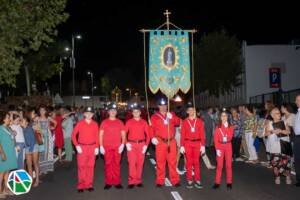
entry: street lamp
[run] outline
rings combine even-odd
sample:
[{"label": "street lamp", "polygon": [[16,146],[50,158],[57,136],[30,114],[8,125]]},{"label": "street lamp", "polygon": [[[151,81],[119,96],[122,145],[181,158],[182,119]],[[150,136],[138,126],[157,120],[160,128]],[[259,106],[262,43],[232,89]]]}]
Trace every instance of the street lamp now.
[{"label": "street lamp", "polygon": [[94,75],[93,72],[89,71],[86,73],[91,76],[91,84],[92,88],[91,86],[92,92],[92,107],[94,107],[94,85],[93,81],[94,83],[93,77],[94,79]]},{"label": "street lamp", "polygon": [[[72,103],[74,107],[75,105],[75,65],[76,67],[75,60],[74,52],[75,48],[75,39],[80,39],[82,38],[81,35],[73,35],[72,33],[72,42],[71,55],[70,66],[72,69],[72,92],[73,90]],[[66,49],[67,51],[67,48]]]}]

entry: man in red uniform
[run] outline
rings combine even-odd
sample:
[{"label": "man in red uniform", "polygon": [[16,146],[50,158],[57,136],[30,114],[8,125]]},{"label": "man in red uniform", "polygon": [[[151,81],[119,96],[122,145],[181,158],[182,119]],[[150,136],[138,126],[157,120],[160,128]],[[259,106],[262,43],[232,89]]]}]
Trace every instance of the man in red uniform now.
[{"label": "man in red uniform", "polygon": [[141,107],[136,103],[131,106],[133,118],[130,119],[126,122],[125,129],[127,133],[127,142],[126,144],[129,168],[128,183],[128,189],[132,189],[135,185],[139,187],[143,187],[142,180],[142,173],[144,162],[145,157],[145,153],[149,144],[150,140],[149,127],[147,123],[144,119],[141,119]]},{"label": "man in red uniform", "polygon": [[151,142],[156,146],[156,160],[157,164],[156,169],[156,187],[162,187],[165,182],[165,172],[166,162],[168,162],[169,173],[171,184],[177,187],[181,186],[180,185],[180,180],[179,175],[176,170],[176,157],[177,153],[176,142],[174,138],[175,134],[175,126],[179,126],[181,120],[173,113],[167,112],[167,103],[166,99],[161,99],[158,104],[159,112],[157,112],[151,116],[151,120],[153,135]]},{"label": "man in red uniform", "polygon": [[109,118],[104,120],[101,124],[100,129],[100,152],[104,155],[105,165],[105,190],[110,189],[114,185],[118,189],[122,189],[121,181],[120,170],[121,155],[124,149],[126,139],[125,134],[125,128],[122,121],[117,118],[117,106],[114,102],[108,106],[108,110]]},{"label": "man in red uniform", "polygon": [[99,132],[97,123],[94,121],[92,119],[94,112],[90,106],[85,109],[84,116],[85,118],[77,123],[72,133],[72,142],[76,148],[77,154],[78,176],[78,183],[77,188],[79,193],[83,192],[86,188],[89,192],[94,191],[93,184],[94,173],[95,157],[99,152],[99,138],[98,136]]},{"label": "man in red uniform", "polygon": [[230,190],[232,189],[232,146],[231,141],[233,136],[233,132],[234,130],[232,125],[231,127],[228,121],[228,115],[225,109],[220,114],[220,121],[219,125],[215,128],[214,142],[216,153],[217,166],[216,171],[215,183],[213,187],[215,189],[219,188],[220,186],[224,162],[224,158],[225,160],[226,175],[227,189]]},{"label": "man in red uniform", "polygon": [[202,187],[200,175],[200,155],[205,153],[205,138],[203,121],[199,118],[196,117],[195,109],[191,103],[187,103],[186,110],[188,116],[183,122],[181,127],[180,146],[180,152],[185,155],[186,159],[186,170],[187,188],[193,188],[193,182],[192,171],[194,168],[194,174],[195,187],[200,189]]}]

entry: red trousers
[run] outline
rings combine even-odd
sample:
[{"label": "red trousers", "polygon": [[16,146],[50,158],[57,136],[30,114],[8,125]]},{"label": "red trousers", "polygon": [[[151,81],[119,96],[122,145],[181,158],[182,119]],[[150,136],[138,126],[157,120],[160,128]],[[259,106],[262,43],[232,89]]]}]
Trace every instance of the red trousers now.
[{"label": "red trousers", "polygon": [[221,151],[221,155],[219,157],[218,155],[216,156],[217,164],[215,182],[216,184],[220,184],[221,182],[222,173],[224,162],[224,158],[225,160],[226,176],[226,180],[227,184],[232,184],[232,147],[231,143],[226,143],[228,144],[221,144],[223,145],[219,148],[217,149]]},{"label": "red trousers", "polygon": [[112,185],[116,185],[121,184],[120,168],[121,154],[118,153],[118,148],[120,147],[114,147],[104,146],[105,152],[104,156],[105,164],[105,184]]},{"label": "red trousers", "polygon": [[156,173],[156,184],[159,184],[164,185],[165,181],[165,175],[166,161],[168,164],[170,180],[170,181],[172,185],[178,184],[180,180],[179,175],[176,170],[176,166],[177,148],[175,139],[173,139],[170,143],[170,152],[168,152],[168,144],[164,142],[159,139],[159,143],[156,146],[156,160],[157,164]]},{"label": "red trousers", "polygon": [[94,145],[80,145],[82,152],[81,154],[77,154],[78,175],[78,183],[77,188],[80,189],[87,189],[93,187],[94,172],[95,158],[95,154],[94,154],[96,146]]},{"label": "red trousers", "polygon": [[196,181],[200,181],[200,154],[201,156],[200,147],[200,142],[197,142],[187,141],[184,146],[185,150],[186,164],[186,168],[187,172],[186,173],[186,177],[187,181],[192,181],[193,179],[192,175],[192,171],[194,168],[194,180]]},{"label": "red trousers", "polygon": [[127,151],[128,160],[129,168],[128,184],[138,184],[142,183],[142,174],[145,156],[146,155],[142,153],[143,146],[145,145],[145,142],[139,143],[134,143],[130,142],[132,149],[131,151]]}]

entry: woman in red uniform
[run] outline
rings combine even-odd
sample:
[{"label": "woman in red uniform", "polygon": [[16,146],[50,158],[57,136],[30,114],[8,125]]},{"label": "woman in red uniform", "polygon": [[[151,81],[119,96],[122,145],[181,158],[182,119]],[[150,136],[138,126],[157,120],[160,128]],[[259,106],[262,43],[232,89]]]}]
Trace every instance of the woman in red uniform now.
[{"label": "woman in red uniform", "polygon": [[139,105],[135,103],[131,106],[133,118],[130,119],[126,122],[125,129],[127,133],[127,142],[126,144],[128,160],[129,168],[128,166],[129,171],[128,176],[128,189],[132,189],[134,186],[143,187],[142,180],[142,173],[144,162],[146,149],[150,141],[149,127],[146,121],[141,118],[141,109]]},{"label": "woman in red uniform", "polygon": [[227,187],[228,191],[232,189],[232,146],[231,142],[233,135],[233,130],[234,132],[233,126],[230,125],[228,121],[228,115],[225,109],[220,113],[219,121],[219,125],[216,127],[214,137],[214,143],[216,151],[216,156],[217,164],[215,182],[213,188],[216,189],[220,187],[221,179],[222,175],[222,171],[224,163],[224,158],[225,160],[226,176]]},{"label": "woman in red uniform", "polygon": [[62,114],[62,108],[61,108],[57,110],[56,111],[55,119],[54,119],[57,123],[55,130],[54,128],[55,140],[55,145],[57,148],[58,152],[58,156],[60,163],[62,160],[62,149],[64,145],[64,141],[62,127],[62,119],[63,121]]},{"label": "woman in red uniform", "polygon": [[203,122],[200,118],[196,118],[195,109],[191,103],[187,104],[187,108],[186,113],[187,111],[188,116],[183,122],[181,127],[180,148],[180,152],[185,155],[186,159],[186,168],[187,172],[186,174],[187,184],[187,188],[193,188],[193,182],[192,171],[194,168],[194,174],[195,187],[200,189],[202,187],[200,175],[200,155],[205,153],[205,142],[204,127]]},{"label": "woman in red uniform", "polygon": [[122,189],[121,180],[120,169],[121,155],[124,149],[126,137],[125,136],[125,128],[123,122],[117,118],[117,105],[113,103],[108,106],[108,110],[109,118],[104,120],[101,124],[100,129],[100,152],[104,155],[105,165],[105,190],[110,189],[114,185],[118,189]]}]

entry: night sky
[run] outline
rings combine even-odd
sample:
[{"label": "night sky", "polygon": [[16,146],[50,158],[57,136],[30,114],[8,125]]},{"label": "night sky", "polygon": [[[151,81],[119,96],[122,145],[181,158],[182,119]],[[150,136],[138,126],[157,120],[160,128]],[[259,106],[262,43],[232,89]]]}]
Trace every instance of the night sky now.
[{"label": "night sky", "polygon": [[[291,4],[287,5],[277,4],[264,5],[251,1],[251,3],[246,3],[242,1],[234,6],[230,4],[220,4],[215,2],[210,5],[205,5],[200,1],[166,1],[161,0],[151,1],[140,0],[139,3],[129,3],[129,1],[108,1],[84,0],[68,0],[67,12],[71,15],[67,22],[59,26],[59,38],[65,40],[70,40],[71,33],[81,33],[83,40],[76,42],[76,79],[87,79],[86,72],[89,69],[93,70],[97,82],[101,76],[113,68],[120,68],[128,70],[137,77],[136,80],[143,80],[143,39],[142,35],[138,30],[144,28],[153,29],[162,24],[165,20],[163,13],[165,9],[169,9],[172,13],[170,20],[181,28],[190,29],[195,28],[199,31],[196,35],[196,43],[200,39],[203,34],[224,28],[231,34],[236,36],[239,40],[245,40],[250,44],[287,44],[293,39],[300,38],[299,22],[300,16],[297,10],[298,6]],[[65,80],[71,79],[66,68],[64,75]]]}]

